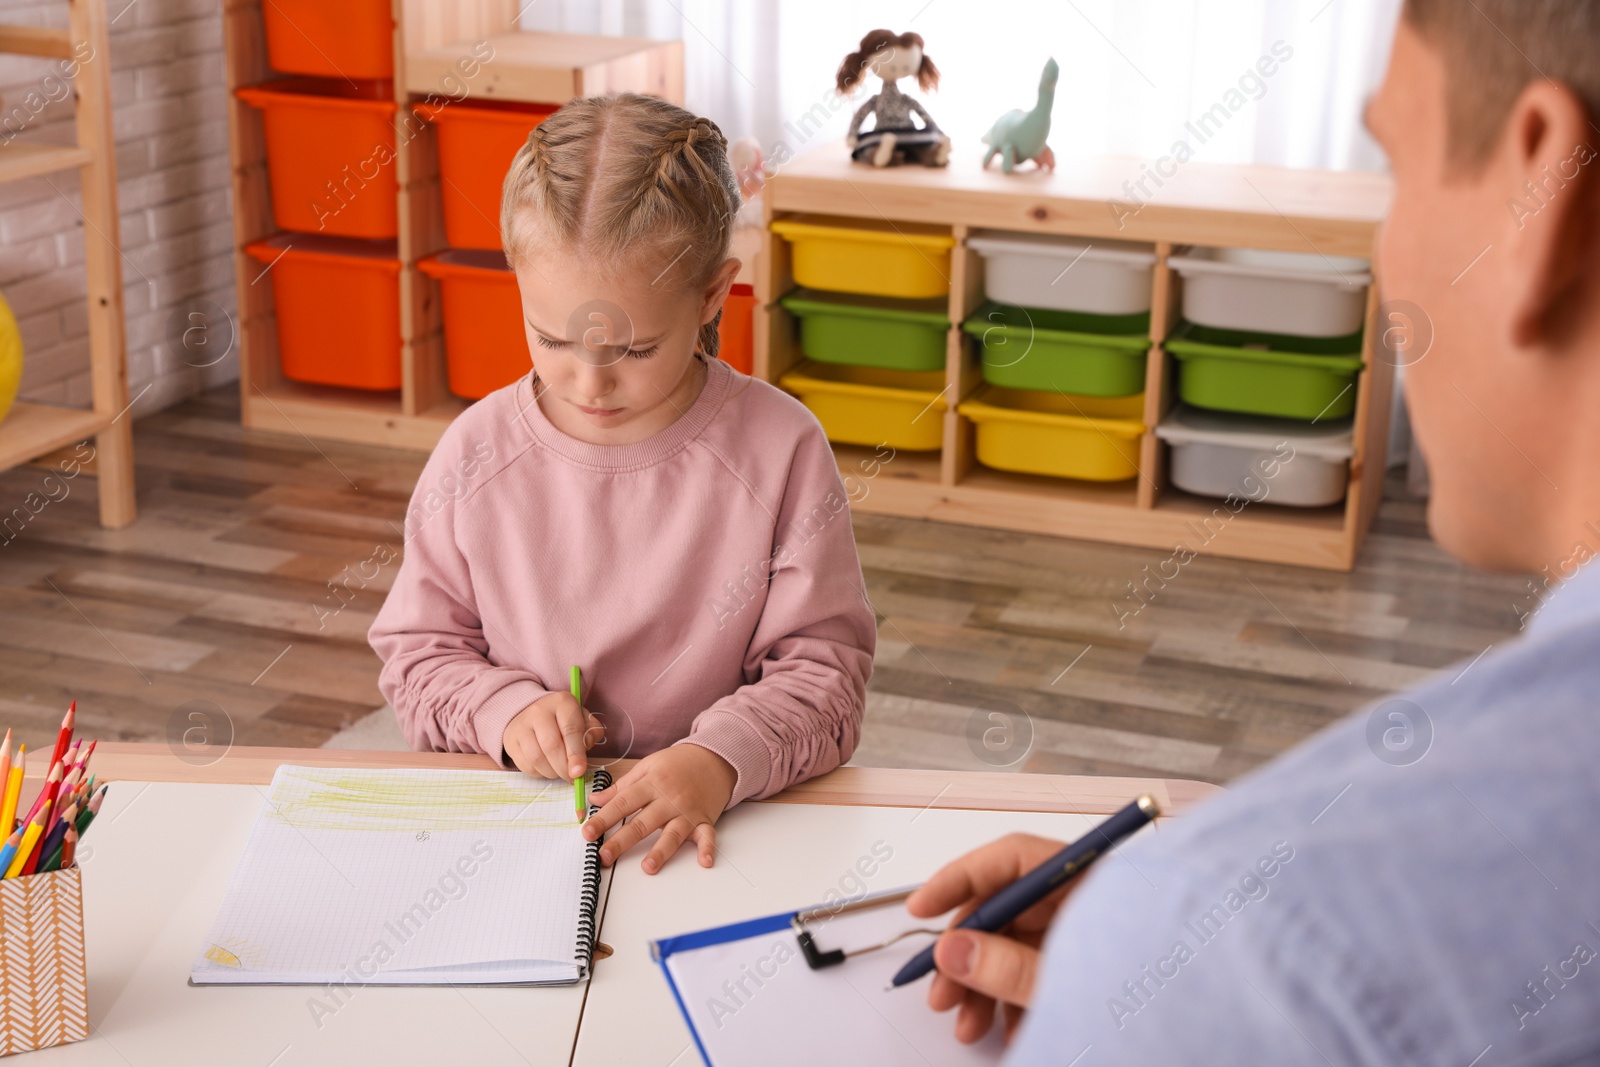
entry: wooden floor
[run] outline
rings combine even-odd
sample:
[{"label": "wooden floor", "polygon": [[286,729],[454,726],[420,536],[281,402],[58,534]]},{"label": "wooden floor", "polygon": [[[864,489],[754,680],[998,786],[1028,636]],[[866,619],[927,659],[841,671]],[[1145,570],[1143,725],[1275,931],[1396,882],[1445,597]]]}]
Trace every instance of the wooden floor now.
[{"label": "wooden floor", "polygon": [[[1524,580],[1469,573],[1428,543],[1420,503],[1387,502],[1357,571],[1349,575],[1197,558],[1120,629],[1114,602],[1129,610],[1128,584],[1169,554],[871,515],[854,519],[870,597],[880,616],[880,641],[858,764],[1177,776],[1225,782],[1376,697],[1446,667],[1456,671],[1515,633]],[[118,740],[179,739],[187,729],[243,744],[316,745],[383,704],[365,635],[399,564],[391,561],[364,587],[338,598],[328,582],[401,541],[400,524],[422,455],[241,430],[236,387],[228,386],[142,421],[135,429],[140,519],[119,532],[99,528],[92,477],[54,483],[36,466],[0,473],[0,513],[54,496],[21,530],[0,533],[0,720],[17,727],[30,748],[48,743],[69,699],[79,700],[81,733]]]}]

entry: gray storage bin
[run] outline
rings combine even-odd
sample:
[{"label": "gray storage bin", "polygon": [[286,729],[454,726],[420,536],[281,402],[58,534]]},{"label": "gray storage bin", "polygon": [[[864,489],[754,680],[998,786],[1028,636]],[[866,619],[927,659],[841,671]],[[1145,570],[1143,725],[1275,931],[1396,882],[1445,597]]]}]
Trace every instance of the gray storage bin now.
[{"label": "gray storage bin", "polygon": [[1171,448],[1169,474],[1172,484],[1192,494],[1218,498],[1234,494],[1258,502],[1300,507],[1321,507],[1339,503],[1347,492],[1349,460],[1353,454],[1353,433],[1350,420],[1320,423],[1227,414],[1178,405],[1155,431]]}]

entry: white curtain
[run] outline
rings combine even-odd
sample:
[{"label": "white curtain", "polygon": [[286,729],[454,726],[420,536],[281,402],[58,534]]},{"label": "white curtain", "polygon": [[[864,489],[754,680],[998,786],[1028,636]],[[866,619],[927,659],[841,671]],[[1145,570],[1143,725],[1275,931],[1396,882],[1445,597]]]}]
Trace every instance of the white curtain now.
[{"label": "white curtain", "polygon": [[[532,0],[521,17],[524,29],[677,38],[685,42],[687,106],[716,120],[730,137],[756,137],[770,158],[781,143],[792,153],[843,135],[855,102],[840,102],[831,91],[837,66],[868,29],[916,30],[941,72],[941,88],[926,95],[905,82],[956,141],[956,151],[982,154],[979,138],[997,116],[1012,108],[1032,106],[1044,61],[1053,56],[1061,67],[1049,140],[1058,158],[1113,153],[1156,159],[1184,139],[1200,160],[1340,169],[1384,169],[1382,155],[1360,127],[1360,109],[1382,76],[1399,0],[847,0]],[[1203,143],[1185,127],[1222,104]]]}]

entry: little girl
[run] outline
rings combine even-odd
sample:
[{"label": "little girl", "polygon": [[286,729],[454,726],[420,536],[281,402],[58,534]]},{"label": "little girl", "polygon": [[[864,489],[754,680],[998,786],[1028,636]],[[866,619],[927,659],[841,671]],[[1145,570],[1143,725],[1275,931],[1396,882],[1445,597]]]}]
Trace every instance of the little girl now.
[{"label": "little girl", "polygon": [[[596,800],[603,807],[583,830],[591,840],[633,815],[601,850],[606,865],[657,829],[663,833],[642,864],[650,874],[691,838],[703,867],[713,863],[714,825],[723,810],[837,767],[856,747],[876,639],[841,477],[818,422],[796,399],[716,359],[720,308],[741,264],[728,251],[739,195],[718,126],[658,98],[624,94],[574,100],[534,129],[505,177],[501,225],[508,260],[516,272],[534,372],[471,406],[449,426],[425,467],[407,512],[405,560],[368,637],[383,663],[378,685],[416,749],[481,752],[531,775],[569,780],[585,772],[588,754],[644,757]],[[568,692],[570,666],[581,667],[583,706]]]}]

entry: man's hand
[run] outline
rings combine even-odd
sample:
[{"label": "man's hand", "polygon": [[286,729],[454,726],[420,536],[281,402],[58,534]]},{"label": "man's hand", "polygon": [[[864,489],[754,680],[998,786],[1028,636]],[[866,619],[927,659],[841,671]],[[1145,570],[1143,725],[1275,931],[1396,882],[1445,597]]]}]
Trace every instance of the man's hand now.
[{"label": "man's hand", "polygon": [[567,692],[551,692],[523,709],[507,726],[502,736],[503,749],[521,771],[532,776],[570,781],[587,772],[587,750],[604,740],[604,728],[598,719],[581,707],[577,699]]},{"label": "man's hand", "polygon": [[626,851],[659,828],[663,833],[640,865],[647,874],[655,874],[686,840],[694,839],[701,867],[713,865],[715,840],[714,825],[726,807],[737,781],[737,773],[731,764],[709,750],[691,743],[677,744],[645,757],[610,788],[593,794],[593,799],[601,805],[599,812],[587,819],[582,831],[591,842],[633,815],[601,850],[602,863],[609,866]]},{"label": "man's hand", "polygon": [[[1070,882],[1018,917],[1006,930],[996,934],[950,929],[941,936],[935,947],[936,972],[928,996],[929,1007],[941,1012],[960,1006],[955,1036],[964,1044],[979,1041],[991,1028],[997,1001],[1005,1006],[1006,1037],[1009,1041],[1031,1000],[1038,965],[1039,947],[1049,926],[1071,887]],[[933,917],[957,907],[951,921],[952,927],[964,920],[985,900],[1062,849],[1066,843],[1024,834],[1013,834],[975,850],[945,866],[907,899],[907,910],[915,917]]]}]

